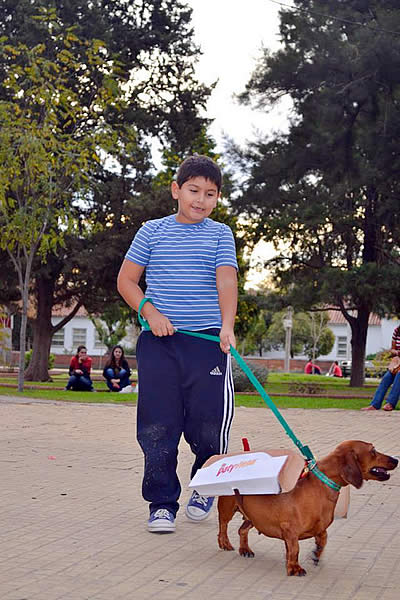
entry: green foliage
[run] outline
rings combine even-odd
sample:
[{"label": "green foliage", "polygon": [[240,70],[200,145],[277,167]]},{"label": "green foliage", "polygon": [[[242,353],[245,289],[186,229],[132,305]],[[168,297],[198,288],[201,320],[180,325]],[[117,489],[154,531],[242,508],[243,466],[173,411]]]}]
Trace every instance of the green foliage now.
[{"label": "green foliage", "polygon": [[[207,121],[199,115],[211,91],[197,82],[193,65],[200,51],[193,42],[190,9],[180,3],[142,0],[127,5],[125,0],[55,3],[39,0],[19,0],[17,4],[6,2],[0,5],[0,96],[6,119],[2,133],[4,145],[0,152],[4,167],[0,175],[0,195],[6,193],[6,184],[15,187],[7,194],[8,212],[23,199],[26,206],[12,222],[0,215],[1,241],[10,250],[18,252],[16,234],[22,242],[37,242],[28,256],[35,273],[34,287],[29,291],[36,296],[38,311],[49,303],[67,305],[72,312],[77,303],[84,304],[95,314],[104,303],[116,301],[116,276],[126,249],[143,221],[171,213],[170,193],[153,189],[150,138],[156,135],[162,145],[182,154],[190,150],[193,139],[200,136]],[[49,319],[38,324],[51,338],[52,326]],[[15,158],[7,146],[12,142],[18,152]],[[9,285],[9,297],[16,287]],[[22,272],[19,283],[27,280]],[[27,92],[17,90],[21,83]]]},{"label": "green foliage", "polygon": [[[235,391],[237,392],[256,391],[253,385],[248,378],[239,365],[234,360],[232,367],[234,386]],[[247,360],[245,362],[249,368],[253,373],[263,387],[267,383],[268,377],[268,370],[266,367],[253,363]]]},{"label": "green foliage", "polygon": [[102,313],[96,318],[91,316],[90,318],[94,325],[100,341],[107,347],[108,351],[111,351],[114,346],[120,343],[122,339],[126,336],[127,328],[128,324],[132,321],[131,309],[125,305],[114,303],[104,307]]},{"label": "green foliage", "polygon": [[263,350],[268,349],[269,345],[266,339],[268,329],[264,313],[260,312],[253,319],[242,344],[242,353],[247,354],[251,354],[258,352],[261,357]]},{"label": "green foliage", "polygon": [[386,350],[383,350],[377,353],[372,360],[372,364],[373,366],[371,370],[370,376],[374,376],[376,377],[380,376],[385,373],[387,369],[391,359],[392,358],[390,349]]},{"label": "green foliage", "polygon": [[135,356],[136,354],[136,345],[132,346],[121,345],[123,346],[125,356]]},{"label": "green foliage", "polygon": [[398,3],[379,0],[367,2],[332,0],[294,0],[294,10],[280,10],[283,47],[274,54],[264,51],[242,97],[242,101],[255,103],[259,108],[272,105],[283,95],[289,95],[293,103],[293,113],[288,133],[254,143],[244,154],[250,174],[240,205],[251,215],[257,213],[256,236],[275,242],[282,250],[272,264],[276,281],[283,290],[291,290],[291,303],[299,310],[321,303],[339,306],[351,326],[353,355],[352,384],[362,383],[368,315],[372,312],[395,312],[399,308],[400,286],[400,220],[398,205],[400,193],[398,140],[400,133],[400,114],[398,109],[400,57],[400,36],[384,33],[384,29],[396,30],[400,29],[400,8]]},{"label": "green foliage", "polygon": [[[303,349],[305,344],[309,338],[309,321],[305,313],[295,313],[292,318],[291,345],[291,356],[302,354]],[[273,315],[271,324],[268,330],[267,341],[271,348],[277,349],[284,347],[286,334],[283,321],[288,311],[284,310]]]},{"label": "green foliage", "polygon": [[8,333],[3,326],[4,321],[7,317],[7,313],[0,307],[0,359],[6,359],[8,353],[11,349],[10,345],[10,341]]},{"label": "green foliage", "polygon": [[[31,360],[32,356],[32,349],[25,352],[25,369],[27,369]],[[48,368],[49,370],[53,368],[54,367],[55,359],[55,355],[51,353],[50,352],[48,359]]]},{"label": "green foliage", "polygon": [[[48,58],[49,50],[44,42],[31,48],[21,42],[10,46],[3,37],[0,46],[0,57],[9,63],[6,77],[1,82],[4,99],[0,100],[0,117],[2,124],[0,132],[0,200],[1,246],[14,254],[22,248],[37,250],[44,259],[49,252],[54,252],[68,229],[68,216],[71,196],[87,179],[92,163],[99,161],[98,149],[114,142],[116,138],[103,120],[103,116],[110,106],[117,107],[122,101],[122,91],[117,84],[111,93],[109,83],[118,71],[118,64],[104,58],[104,44],[96,40],[89,44],[76,38],[71,27],[61,31],[54,11],[50,11],[38,20],[53,33],[51,43],[57,48],[52,59]],[[80,91],[71,86],[71,73],[81,72],[83,52],[91,68],[105,72],[103,85],[92,91],[90,106],[81,102]]]},{"label": "green foliage", "polygon": [[[319,315],[320,325],[316,327],[316,317],[314,313],[300,313],[293,314],[293,322],[291,340],[291,356],[305,354],[310,358],[316,359],[320,356],[329,354],[333,347],[335,338],[331,330],[327,327],[328,317],[324,314]],[[267,341],[271,347],[277,349],[284,346],[286,333],[284,328],[283,321],[286,315],[286,310],[274,314],[272,321],[267,334]]]},{"label": "green foliage", "polygon": [[101,84],[90,91],[90,102],[83,106],[78,91],[72,83],[71,72],[81,81],[86,80],[82,70],[82,54],[93,70],[104,73],[103,83],[118,71],[118,64],[105,55],[103,44],[98,41],[87,43],[78,39],[69,28],[61,30],[54,10],[44,10],[36,19],[48,36],[32,48],[18,41],[12,46],[4,35],[0,40],[0,66],[8,65],[0,82],[0,120],[2,124],[0,131],[0,248],[6,250],[17,273],[22,303],[19,376],[19,390],[23,389],[24,373],[24,359],[29,287],[31,279],[33,261],[37,254],[44,263],[48,254],[56,252],[70,226],[71,198],[87,181],[90,167],[99,161],[98,151],[107,146],[115,135],[104,118],[106,111],[122,102],[123,90],[118,88],[115,97],[109,87]]},{"label": "green foliage", "polygon": [[327,327],[329,319],[327,312],[311,312],[307,313],[309,320],[309,338],[305,341],[303,352],[310,359],[315,359],[322,355],[328,355],[334,347],[335,337],[332,331]]}]

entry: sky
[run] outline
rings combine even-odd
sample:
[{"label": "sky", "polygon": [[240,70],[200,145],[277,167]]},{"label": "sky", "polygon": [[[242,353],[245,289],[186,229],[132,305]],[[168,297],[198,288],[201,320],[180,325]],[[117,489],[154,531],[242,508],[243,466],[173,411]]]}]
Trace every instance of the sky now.
[{"label": "sky", "polygon": [[[257,111],[249,107],[240,106],[233,96],[244,90],[263,47],[276,51],[279,47],[279,5],[268,0],[186,0],[188,5],[193,9],[192,19],[195,40],[203,52],[196,70],[199,80],[207,84],[218,81],[209,101],[207,109],[207,117],[215,120],[209,130],[216,142],[217,150],[223,151],[225,134],[241,145],[255,137],[257,133],[269,133],[287,128],[288,101],[268,112]],[[267,274],[260,265],[264,260],[273,256],[274,252],[271,245],[260,242],[256,247],[252,255],[247,287],[255,287],[266,278]],[[290,0],[284,2],[290,5]]]},{"label": "sky", "polygon": [[268,0],[187,0],[187,4],[193,9],[192,19],[195,40],[203,52],[197,67],[198,79],[207,84],[218,81],[208,104],[207,116],[215,120],[209,131],[216,141],[218,149],[222,150],[224,133],[236,142],[243,143],[247,140],[252,139],[257,131],[268,132],[278,128],[285,128],[287,109],[285,104],[273,110],[269,114],[239,105],[233,96],[244,90],[263,46],[275,51],[279,48],[279,5]]}]

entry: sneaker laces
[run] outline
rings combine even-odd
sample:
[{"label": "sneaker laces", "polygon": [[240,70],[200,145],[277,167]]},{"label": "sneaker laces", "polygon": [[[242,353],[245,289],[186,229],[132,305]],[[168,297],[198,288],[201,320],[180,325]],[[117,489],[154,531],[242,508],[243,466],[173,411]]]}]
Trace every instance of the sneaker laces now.
[{"label": "sneaker laces", "polygon": [[162,518],[170,520],[171,518],[171,514],[168,509],[158,509],[154,514],[153,516],[156,518]]},{"label": "sneaker laces", "polygon": [[195,491],[193,492],[192,501],[203,505],[203,506],[207,506],[208,500],[209,499],[208,496],[202,496]]}]

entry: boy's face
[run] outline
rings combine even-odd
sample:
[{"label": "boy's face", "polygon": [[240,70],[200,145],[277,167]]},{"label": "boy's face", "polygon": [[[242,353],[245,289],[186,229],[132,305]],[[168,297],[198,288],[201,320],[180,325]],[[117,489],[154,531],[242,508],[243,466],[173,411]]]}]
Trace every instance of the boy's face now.
[{"label": "boy's face", "polygon": [[218,188],[212,181],[203,177],[192,177],[179,187],[177,183],[173,182],[171,188],[173,198],[178,201],[178,212],[176,218],[179,223],[193,224],[201,222],[210,215],[217,203],[219,196]]}]

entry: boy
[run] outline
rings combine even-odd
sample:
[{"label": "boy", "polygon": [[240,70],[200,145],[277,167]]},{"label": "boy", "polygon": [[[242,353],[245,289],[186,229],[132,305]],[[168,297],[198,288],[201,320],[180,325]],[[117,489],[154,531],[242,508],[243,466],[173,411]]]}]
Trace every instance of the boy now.
[{"label": "boy", "polygon": [[[170,533],[175,531],[175,520],[181,488],[176,472],[178,447],[182,432],[195,456],[191,478],[210,456],[227,452],[228,437],[233,416],[233,385],[229,347],[235,346],[234,325],[237,303],[237,265],[234,239],[229,227],[208,218],[215,206],[220,195],[222,177],[218,166],[209,157],[194,155],[182,162],[171,188],[172,196],[178,203],[178,213],[145,223],[137,233],[127,253],[118,277],[118,290],[128,304],[137,311],[144,295],[138,283],[146,267],[146,295],[154,303],[146,302],[142,308],[142,315],[148,321],[151,331],[142,331],[137,342],[139,393],[137,419],[137,438],[145,456],[145,467],[142,490],[143,496],[150,504],[150,517],[147,524],[148,531],[156,533]],[[193,492],[186,509],[186,516],[193,521],[201,521],[209,516],[214,499]],[[220,343],[177,333],[179,329],[195,331],[220,336]]]}]

